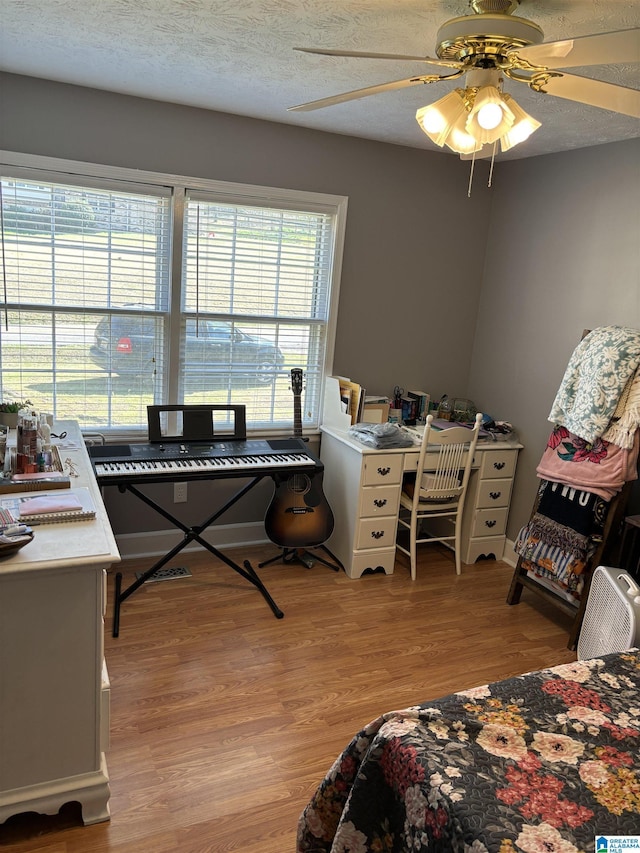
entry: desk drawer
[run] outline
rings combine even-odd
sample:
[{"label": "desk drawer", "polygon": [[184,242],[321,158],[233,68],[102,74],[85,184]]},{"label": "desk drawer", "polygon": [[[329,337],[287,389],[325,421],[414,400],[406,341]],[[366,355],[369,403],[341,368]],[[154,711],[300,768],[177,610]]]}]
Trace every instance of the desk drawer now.
[{"label": "desk drawer", "polygon": [[479,474],[482,479],[493,478],[513,478],[515,470],[517,455],[517,451],[510,450],[483,451],[483,457],[480,466],[480,470]]},{"label": "desk drawer", "polygon": [[472,537],[485,536],[495,536],[505,534],[508,511],[508,506],[501,508],[478,509],[475,515],[472,533]]},{"label": "desk drawer", "polygon": [[400,483],[403,466],[403,454],[369,454],[364,457],[362,480],[362,485],[366,486],[381,485],[391,483]]},{"label": "desk drawer", "polygon": [[476,506],[479,508],[488,507],[505,507],[509,505],[512,479],[495,479],[491,480],[487,479],[479,484]]},{"label": "desk drawer", "polygon": [[392,548],[369,549],[357,552],[353,555],[351,565],[346,567],[345,571],[348,577],[353,578],[359,578],[366,570],[375,571],[383,569],[386,575],[393,574],[396,554],[395,544]]},{"label": "desk drawer", "polygon": [[361,491],[361,496],[359,508],[359,517],[363,518],[377,516],[386,516],[390,515],[396,517],[398,512],[400,492],[400,484],[391,484],[387,486],[369,487],[364,487]]},{"label": "desk drawer", "polygon": [[394,516],[361,519],[358,525],[356,539],[356,549],[383,547],[387,548],[395,544],[395,538],[397,526],[397,518],[394,514]]}]

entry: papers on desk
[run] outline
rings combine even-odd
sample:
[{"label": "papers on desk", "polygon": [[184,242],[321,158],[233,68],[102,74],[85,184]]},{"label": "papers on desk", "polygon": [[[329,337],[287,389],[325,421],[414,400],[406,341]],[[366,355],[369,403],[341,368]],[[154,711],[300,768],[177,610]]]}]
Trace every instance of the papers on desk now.
[{"label": "papers on desk", "polygon": [[[471,423],[456,422],[443,419],[434,419],[432,422],[432,428],[440,430],[456,427],[463,427],[472,430],[475,424]],[[417,425],[415,426],[406,426],[402,429],[411,434],[414,439],[414,443],[420,444],[423,438],[425,425]],[[479,440],[483,439],[492,441],[496,441],[496,436],[491,432],[480,428],[478,435]]]},{"label": "papers on desk", "polygon": [[331,426],[345,431],[360,419],[364,405],[365,389],[345,377],[332,376],[326,378],[323,417],[323,425]]},{"label": "papers on desk", "polygon": [[410,438],[413,444],[419,446],[422,442],[423,437],[424,433],[424,426],[403,426],[401,429],[404,434]]},{"label": "papers on desk", "polygon": [[345,377],[337,377],[339,383],[342,412],[348,414],[351,420],[351,424],[357,423],[361,418],[362,411],[364,404],[365,394],[365,390],[358,384]]}]

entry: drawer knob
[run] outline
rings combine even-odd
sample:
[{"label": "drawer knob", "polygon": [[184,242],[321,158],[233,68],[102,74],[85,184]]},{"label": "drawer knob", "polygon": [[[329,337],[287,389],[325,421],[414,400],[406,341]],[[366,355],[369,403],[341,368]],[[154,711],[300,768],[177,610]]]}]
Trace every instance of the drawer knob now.
[{"label": "drawer knob", "polygon": [[497,500],[501,496],[501,492],[490,492],[489,495],[493,500]]},{"label": "drawer knob", "polygon": [[496,525],[496,521],[494,520],[486,520],[485,523],[486,526],[490,528],[494,527]]},{"label": "drawer knob", "polygon": [[384,507],[387,503],[387,499],[375,499],[374,501],[374,505],[379,508],[380,508]]},{"label": "drawer knob", "polygon": [[378,467],[377,471],[381,476],[385,476],[389,474],[390,472],[390,467]]},{"label": "drawer knob", "polygon": [[494,461],[493,466],[496,470],[502,470],[505,466],[506,462],[495,462]]},{"label": "drawer knob", "polygon": [[384,531],[372,531],[371,534],[372,538],[378,540],[384,537]]}]

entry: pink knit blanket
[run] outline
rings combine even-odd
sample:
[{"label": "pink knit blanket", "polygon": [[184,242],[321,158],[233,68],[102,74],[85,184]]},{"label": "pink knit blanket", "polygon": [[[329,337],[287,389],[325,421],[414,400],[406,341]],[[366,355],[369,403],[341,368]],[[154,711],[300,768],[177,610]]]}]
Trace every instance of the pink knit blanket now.
[{"label": "pink knit blanket", "polygon": [[558,426],[552,431],[537,469],[538,476],[542,479],[560,483],[594,493],[608,500],[620,491],[626,482],[637,479],[637,464],[640,433],[636,430],[632,448],[624,448],[603,439],[597,439],[590,444],[564,427]]}]

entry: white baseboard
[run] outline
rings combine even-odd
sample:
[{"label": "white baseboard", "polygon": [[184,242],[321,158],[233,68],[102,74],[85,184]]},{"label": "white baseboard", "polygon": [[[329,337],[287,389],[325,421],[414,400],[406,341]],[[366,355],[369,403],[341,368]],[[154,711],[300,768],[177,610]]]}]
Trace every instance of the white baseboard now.
[{"label": "white baseboard", "polygon": [[[183,540],[181,532],[174,530],[166,530],[116,535],[116,540],[122,559],[140,558],[164,555]],[[252,524],[216,525],[203,532],[202,538],[214,547],[222,549],[268,544],[269,540],[265,535],[264,523],[260,522]],[[191,542],[180,553],[184,553],[202,550],[202,546],[195,542]]]},{"label": "white baseboard", "polygon": [[514,568],[516,565],[518,560],[518,556],[514,549],[514,541],[507,538],[505,544],[504,554],[503,555],[502,560]]},{"label": "white baseboard", "polygon": [[[163,555],[181,542],[181,534],[174,530],[166,530],[116,535],[116,540],[122,559],[144,558]],[[202,534],[203,539],[218,549],[228,549],[269,544],[269,539],[265,536],[264,525],[261,521],[251,524],[217,525]],[[515,568],[518,558],[514,550],[514,541],[506,539],[502,561]],[[193,541],[180,552],[185,553],[202,550],[202,546]]]}]

